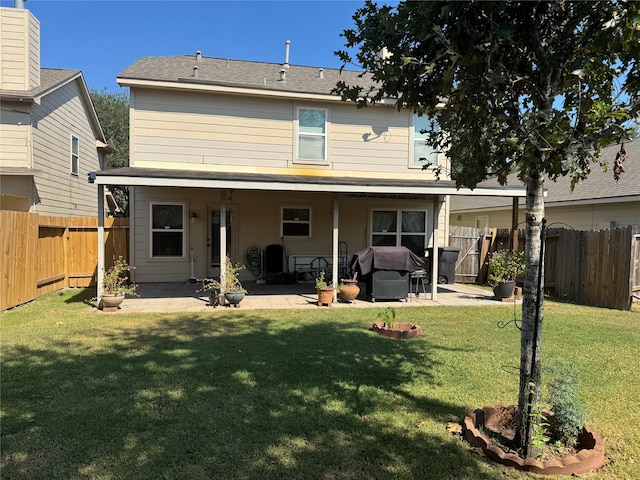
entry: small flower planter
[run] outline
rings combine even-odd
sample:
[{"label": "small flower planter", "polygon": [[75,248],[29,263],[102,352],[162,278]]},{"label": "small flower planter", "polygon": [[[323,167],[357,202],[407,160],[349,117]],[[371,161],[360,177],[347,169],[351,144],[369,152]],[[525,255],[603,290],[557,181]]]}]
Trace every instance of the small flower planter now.
[{"label": "small flower planter", "polygon": [[513,467],[519,470],[540,474],[573,476],[580,475],[601,467],[604,462],[604,441],[601,436],[586,425],[578,436],[578,450],[576,454],[542,461],[531,458],[525,459],[514,453],[506,451],[483,432],[487,430],[493,430],[505,423],[509,423],[511,418],[517,413],[517,406],[506,407],[498,405],[494,407],[488,406],[471,412],[465,417],[463,425],[463,437],[473,447],[480,448],[487,457],[495,462]]},{"label": "small flower planter", "polygon": [[394,322],[390,324],[386,322],[374,322],[371,328],[371,330],[389,338],[398,339],[407,339],[416,337],[421,334],[421,329],[418,325],[402,322]]},{"label": "small flower planter", "polygon": [[360,292],[360,288],[357,283],[357,280],[342,279],[340,285],[340,290],[338,294],[339,299],[343,302],[350,303],[357,298]]},{"label": "small flower planter", "polygon": [[499,300],[510,298],[513,296],[515,289],[515,280],[507,281],[498,283],[493,289],[493,292],[496,299]]},{"label": "small flower planter", "polygon": [[243,300],[245,296],[245,292],[241,291],[235,292],[231,291],[233,292],[226,292],[225,291],[224,296],[227,302],[235,308],[239,308],[239,303]]},{"label": "small flower planter", "polygon": [[318,306],[326,305],[331,306],[333,301],[334,293],[334,287],[323,287],[321,288],[317,288],[318,302]]},{"label": "small flower planter", "polygon": [[125,298],[125,294],[121,293],[103,293],[101,299],[102,310],[105,312],[110,312],[117,311],[120,307]]}]

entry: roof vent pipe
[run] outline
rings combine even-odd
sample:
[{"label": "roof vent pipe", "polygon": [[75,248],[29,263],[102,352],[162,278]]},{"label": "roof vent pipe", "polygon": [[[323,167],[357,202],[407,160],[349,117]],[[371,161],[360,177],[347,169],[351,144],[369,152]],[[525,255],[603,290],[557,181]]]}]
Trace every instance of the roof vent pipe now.
[{"label": "roof vent pipe", "polygon": [[197,52],[196,50],[196,60],[199,61],[202,59],[202,52],[198,50]]},{"label": "roof vent pipe", "polygon": [[324,70],[325,69],[321,68],[319,70],[319,77],[321,80],[324,79]]},{"label": "roof vent pipe", "polygon": [[290,48],[290,44],[291,44],[290,40],[286,40],[285,45],[285,61],[283,67],[285,68],[289,68],[289,62]]},{"label": "roof vent pipe", "polygon": [[25,9],[25,5],[26,0],[14,0],[14,7],[17,9]]},{"label": "roof vent pipe", "polygon": [[286,68],[285,70],[284,68],[280,70],[280,81],[286,81]]},{"label": "roof vent pipe", "polygon": [[193,69],[193,78],[198,78],[199,74],[199,68],[198,66],[194,66]]}]

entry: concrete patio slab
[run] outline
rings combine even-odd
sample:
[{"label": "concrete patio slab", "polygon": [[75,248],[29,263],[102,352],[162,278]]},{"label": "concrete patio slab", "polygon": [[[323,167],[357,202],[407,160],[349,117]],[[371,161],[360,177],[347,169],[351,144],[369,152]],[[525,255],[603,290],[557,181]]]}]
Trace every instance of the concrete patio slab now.
[{"label": "concrete patio slab", "polygon": [[[248,294],[239,306],[238,310],[327,308],[376,308],[390,306],[396,308],[426,306],[498,306],[513,305],[513,302],[502,302],[495,300],[491,291],[466,284],[438,285],[438,298],[436,302],[430,300],[430,291],[431,285],[427,285],[426,293],[420,292],[419,296],[410,293],[408,300],[369,301],[362,295],[352,303],[335,302],[330,306],[317,306],[317,295],[313,284],[271,285],[263,285],[247,282]],[[210,312],[224,310],[236,310],[228,306],[210,307],[208,292],[198,292],[199,285],[187,283],[145,283],[138,286],[138,297],[127,297],[117,313]]]}]

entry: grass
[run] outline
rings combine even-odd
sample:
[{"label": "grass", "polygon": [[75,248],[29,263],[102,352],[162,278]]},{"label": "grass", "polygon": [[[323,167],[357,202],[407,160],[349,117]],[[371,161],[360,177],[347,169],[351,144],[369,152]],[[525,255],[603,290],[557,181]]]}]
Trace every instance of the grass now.
[{"label": "grass", "polygon": [[[468,450],[467,446],[446,431],[447,421],[459,421],[468,411],[483,405],[516,403],[518,377],[505,368],[519,363],[519,332],[514,326],[500,329],[495,324],[514,315],[506,306],[398,308],[396,320],[420,323],[424,333],[415,340],[394,341],[367,331],[380,309],[336,309],[261,311],[220,310],[205,314],[108,315],[92,313],[88,292],[77,290],[51,295],[0,315],[1,351],[2,479],[415,479],[500,479],[532,477],[494,464]],[[592,479],[640,478],[640,388],[637,381],[640,311],[623,312],[546,302],[543,338],[543,363],[560,357],[580,365],[579,381],[590,424],[607,439],[605,468],[586,477]]]}]

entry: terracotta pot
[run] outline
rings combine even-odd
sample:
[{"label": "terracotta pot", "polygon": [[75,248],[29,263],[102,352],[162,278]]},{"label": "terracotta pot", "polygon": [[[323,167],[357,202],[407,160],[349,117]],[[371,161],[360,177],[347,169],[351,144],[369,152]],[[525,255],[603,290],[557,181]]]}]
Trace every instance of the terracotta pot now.
[{"label": "terracotta pot", "polygon": [[356,299],[360,292],[360,288],[355,280],[341,280],[342,285],[340,289],[340,293],[338,295],[341,301],[349,303]]},{"label": "terracotta pot", "polygon": [[331,306],[333,301],[334,291],[334,287],[326,287],[317,289],[318,301],[318,306],[326,305]]},{"label": "terracotta pot", "polygon": [[515,280],[510,280],[512,281],[507,281],[499,283],[493,290],[494,296],[499,300],[512,297],[514,293],[515,287]]},{"label": "terracotta pot", "polygon": [[101,299],[102,309],[106,311],[117,310],[126,297],[123,293],[103,293]]}]

